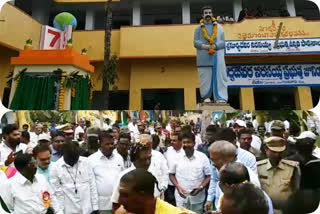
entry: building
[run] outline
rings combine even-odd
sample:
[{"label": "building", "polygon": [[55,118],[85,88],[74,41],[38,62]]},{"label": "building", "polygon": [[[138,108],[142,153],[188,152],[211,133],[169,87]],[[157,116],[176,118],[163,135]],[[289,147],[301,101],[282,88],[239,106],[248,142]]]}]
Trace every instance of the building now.
[{"label": "building", "polygon": [[[313,3],[302,0],[288,0],[284,1],[272,0],[267,1],[245,0],[221,0],[217,1],[203,0],[113,0],[113,28],[111,45],[112,53],[119,57],[117,90],[111,91],[110,109],[153,109],[156,103],[160,101],[162,109],[183,109],[190,110],[195,109],[200,101],[198,77],[196,66],[195,50],[193,46],[193,32],[201,17],[200,7],[208,4],[214,6],[214,15],[224,17],[228,16],[236,20],[243,7],[254,9],[262,7],[269,17],[245,19],[243,22],[223,23],[227,42],[226,59],[229,77],[237,79],[229,89],[231,106],[245,110],[262,109],[309,109],[317,104],[320,93],[319,83],[320,67],[320,46],[319,11]],[[10,89],[6,87],[7,77],[12,69],[10,58],[18,56],[18,51],[23,49],[26,40],[32,38],[35,49],[39,48],[41,25],[51,25],[54,15],[64,11],[70,12],[78,19],[78,28],[73,34],[74,49],[80,52],[85,47],[88,51],[88,55],[91,63],[95,68],[95,72],[91,76],[94,81],[94,92],[92,109],[99,107],[102,85],[100,75],[103,65],[104,37],[104,0],[16,0],[4,6],[0,14],[0,53],[0,96],[3,100],[4,104],[8,103]],[[241,81],[250,76],[250,69],[262,73],[266,68],[269,73],[275,70],[285,75],[286,87],[282,87],[284,82],[262,82],[253,79],[250,84]],[[283,25],[280,37],[279,46],[283,45],[281,50],[269,50],[267,46],[256,45],[267,41],[269,45],[274,43],[281,21]],[[279,17],[279,12],[281,8],[287,9],[291,17]],[[307,81],[302,75],[306,70],[312,73]],[[280,51],[285,49],[285,42],[291,44],[288,50]],[[308,45],[296,46],[303,42],[309,41]],[[247,42],[248,48],[244,45],[243,41]],[[294,78],[301,78],[300,82]],[[244,69],[247,73],[243,74]]]}]

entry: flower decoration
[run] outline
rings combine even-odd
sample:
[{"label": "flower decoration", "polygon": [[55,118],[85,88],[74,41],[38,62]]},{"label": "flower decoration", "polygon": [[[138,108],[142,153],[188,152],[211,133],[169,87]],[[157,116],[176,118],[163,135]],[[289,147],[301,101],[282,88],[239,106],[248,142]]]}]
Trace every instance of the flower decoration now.
[{"label": "flower decoration", "polygon": [[[204,23],[204,19],[201,19],[200,22],[201,30],[204,37],[209,43],[211,45],[213,45],[218,33],[218,26],[216,22],[216,20],[213,16],[212,19],[212,21],[214,24],[212,36],[210,38],[205,27]],[[209,49],[208,52],[210,55],[214,55],[216,51],[213,49]]]}]

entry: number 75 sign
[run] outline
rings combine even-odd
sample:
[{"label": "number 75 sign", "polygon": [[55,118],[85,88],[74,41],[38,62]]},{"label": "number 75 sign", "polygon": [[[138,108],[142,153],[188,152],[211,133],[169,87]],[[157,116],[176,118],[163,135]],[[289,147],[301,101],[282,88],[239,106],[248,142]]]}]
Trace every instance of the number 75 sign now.
[{"label": "number 75 sign", "polygon": [[52,27],[45,25],[46,26],[42,26],[41,38],[40,45],[40,49],[50,50],[51,49],[65,49],[66,45],[68,40],[72,38],[72,26],[69,25],[66,29],[65,31],[62,31]]}]

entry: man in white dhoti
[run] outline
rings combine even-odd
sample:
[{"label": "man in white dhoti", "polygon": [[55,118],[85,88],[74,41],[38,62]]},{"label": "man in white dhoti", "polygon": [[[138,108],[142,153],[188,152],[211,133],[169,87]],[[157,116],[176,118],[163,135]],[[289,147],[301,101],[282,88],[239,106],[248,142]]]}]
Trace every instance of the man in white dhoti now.
[{"label": "man in white dhoti", "polygon": [[211,102],[210,98],[213,94],[214,101],[217,103],[226,103],[228,100],[227,74],[224,53],[225,55],[225,41],[224,32],[222,26],[218,24],[213,16],[212,11],[212,7],[208,6],[202,7],[202,15],[203,19],[200,21],[200,25],[196,28],[194,36],[194,45],[197,50],[197,66],[199,75],[200,83],[200,93],[202,98],[205,99],[205,102]]}]

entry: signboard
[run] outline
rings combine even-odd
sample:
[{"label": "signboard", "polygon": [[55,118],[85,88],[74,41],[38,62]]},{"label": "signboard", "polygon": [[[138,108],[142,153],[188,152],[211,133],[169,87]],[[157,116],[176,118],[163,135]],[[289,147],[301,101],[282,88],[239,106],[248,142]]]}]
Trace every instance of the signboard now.
[{"label": "signboard", "polygon": [[279,39],[278,47],[274,49],[275,39],[271,40],[254,40],[230,41],[226,41],[226,55],[245,55],[256,54],[254,55],[261,54],[290,54],[313,53],[320,53],[320,38],[301,38],[297,39]]},{"label": "signboard", "polygon": [[297,64],[265,65],[233,65],[227,66],[227,71],[228,83],[229,87],[280,87],[284,86],[288,87],[305,86],[320,86],[320,64]]},{"label": "signboard", "polygon": [[46,26],[42,26],[41,39],[40,45],[40,49],[44,50],[59,49],[65,49],[68,40],[72,38],[72,26],[69,25],[66,29],[65,31],[62,31],[52,27],[45,25]]},{"label": "signboard", "polygon": [[281,21],[283,24],[280,34],[280,38],[307,38],[311,37],[313,30],[310,24],[301,18],[292,19],[288,19],[284,22],[280,17],[279,19],[266,20],[256,19],[250,19],[250,28],[242,28],[246,31],[242,31],[241,26],[237,31],[237,36],[238,40],[266,39],[276,38],[279,28]]}]

